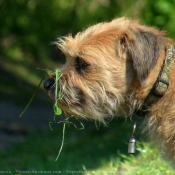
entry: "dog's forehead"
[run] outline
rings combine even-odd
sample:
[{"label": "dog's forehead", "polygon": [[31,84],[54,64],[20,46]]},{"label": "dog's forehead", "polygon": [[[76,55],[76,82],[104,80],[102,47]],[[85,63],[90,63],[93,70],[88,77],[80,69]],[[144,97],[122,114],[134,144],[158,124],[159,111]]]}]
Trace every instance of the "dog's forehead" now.
[{"label": "dog's forehead", "polygon": [[97,58],[101,58],[99,54],[104,54],[105,50],[109,52],[109,49],[111,53],[114,52],[114,47],[116,47],[116,42],[128,28],[137,27],[139,26],[136,20],[134,22],[124,18],[120,18],[114,20],[110,22],[99,23],[88,28],[81,32],[77,33],[74,38],[71,34],[63,38],[58,40],[58,43],[56,43],[61,50],[66,56],[68,60],[74,60],[77,56],[81,56],[85,59],[86,59],[85,55],[90,57],[91,55],[95,56],[95,54],[99,55]]},{"label": "dog's forehead", "polygon": [[84,33],[81,33],[81,38],[77,34],[74,38],[72,37],[68,39],[67,37],[67,42],[66,40],[63,46],[65,48],[62,50],[68,59],[74,59],[78,56],[83,58],[84,57],[93,55],[98,54],[101,52],[106,51],[104,50],[115,48],[111,45],[114,45],[116,41],[117,36],[116,35],[113,31],[109,32],[107,31],[97,35],[93,35],[89,36]]}]

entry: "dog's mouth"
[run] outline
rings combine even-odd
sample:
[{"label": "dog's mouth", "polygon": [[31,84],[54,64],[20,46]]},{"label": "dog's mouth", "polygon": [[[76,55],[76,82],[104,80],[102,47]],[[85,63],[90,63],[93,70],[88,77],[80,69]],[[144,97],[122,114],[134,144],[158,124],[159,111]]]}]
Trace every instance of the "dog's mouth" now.
[{"label": "dog's mouth", "polygon": [[[63,94],[61,98],[60,95],[61,94],[57,94],[57,98],[56,96],[56,83],[55,78],[48,78],[50,79],[46,79],[43,84],[44,88],[46,91],[49,97],[54,101],[55,101],[56,104],[57,102],[58,107],[62,109],[63,111],[63,107],[64,109],[66,105],[67,107],[66,101],[67,100],[63,99]],[[59,91],[59,86],[57,90]]]},{"label": "dog's mouth", "polygon": [[62,89],[59,85],[57,91],[57,98],[55,94],[56,92],[56,83],[54,78],[48,78],[50,79],[46,79],[43,84],[44,88],[49,96],[53,101],[57,101],[57,103],[58,107],[62,109],[64,112],[65,113],[77,116],[76,112],[73,111],[76,109],[76,108],[80,110],[85,102],[84,95],[82,91],[78,88],[77,87],[73,87],[69,89],[69,87],[66,92],[66,93],[61,92],[61,95],[58,93],[63,90]]},{"label": "dog's mouth", "polygon": [[[46,91],[49,97],[54,101],[56,101],[56,97],[57,99],[58,97],[57,98],[55,93],[56,87],[56,83],[54,78],[48,78],[50,79],[46,79],[43,84],[44,88]],[[60,101],[59,98],[58,100]]]}]

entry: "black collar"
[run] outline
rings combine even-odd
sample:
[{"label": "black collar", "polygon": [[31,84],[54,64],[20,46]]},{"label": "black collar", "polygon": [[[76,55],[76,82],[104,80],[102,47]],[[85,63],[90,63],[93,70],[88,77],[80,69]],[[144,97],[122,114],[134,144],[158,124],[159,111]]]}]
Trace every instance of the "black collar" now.
[{"label": "black collar", "polygon": [[140,110],[135,111],[135,115],[136,114],[143,117],[148,113],[148,109],[155,103],[164,95],[168,88],[169,84],[170,75],[171,75],[174,63],[175,50],[174,46],[170,46],[166,47],[166,53],[165,60],[163,66],[155,83],[152,89],[144,102]]}]

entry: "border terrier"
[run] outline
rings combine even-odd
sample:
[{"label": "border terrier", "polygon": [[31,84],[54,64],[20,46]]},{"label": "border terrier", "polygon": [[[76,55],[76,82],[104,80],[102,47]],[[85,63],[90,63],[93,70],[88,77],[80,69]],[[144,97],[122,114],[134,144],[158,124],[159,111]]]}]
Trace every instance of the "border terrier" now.
[{"label": "border terrier", "polygon": [[130,116],[136,113],[141,113],[145,116],[144,119],[143,130],[152,138],[156,141],[162,151],[163,156],[175,165],[175,87],[174,44],[173,40],[165,36],[165,32],[159,30],[154,27],[148,27],[140,24],[138,21],[125,18],[118,18],[110,22],[98,23],[75,35],[75,37],[70,35],[60,38],[55,42],[57,47],[62,51],[66,58],[66,63],[58,69],[62,75],[58,82],[55,82],[55,74],[51,73],[48,78],[44,83],[44,87],[49,95],[54,101],[55,97],[55,84],[58,83],[59,89],[63,95],[63,99],[58,101],[58,105],[66,114],[87,119],[95,119],[105,124],[114,116]]}]

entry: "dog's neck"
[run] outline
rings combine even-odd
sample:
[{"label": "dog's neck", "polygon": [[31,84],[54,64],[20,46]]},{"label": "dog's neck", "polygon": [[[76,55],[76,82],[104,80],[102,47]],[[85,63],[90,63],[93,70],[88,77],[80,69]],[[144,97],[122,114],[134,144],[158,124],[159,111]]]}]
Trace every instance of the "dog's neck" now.
[{"label": "dog's neck", "polygon": [[174,64],[175,50],[174,46],[168,46],[167,48],[166,46],[166,51],[165,60],[161,70],[155,83],[152,89],[146,99],[142,106],[141,110],[136,111],[136,114],[143,116],[145,116],[147,113],[149,108],[155,103],[164,95],[167,90],[169,85],[169,81],[170,77],[173,67]]}]

